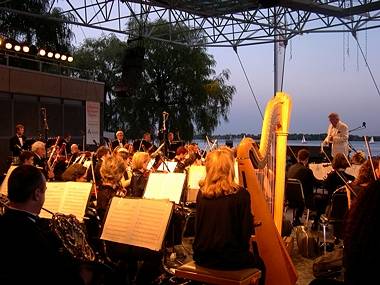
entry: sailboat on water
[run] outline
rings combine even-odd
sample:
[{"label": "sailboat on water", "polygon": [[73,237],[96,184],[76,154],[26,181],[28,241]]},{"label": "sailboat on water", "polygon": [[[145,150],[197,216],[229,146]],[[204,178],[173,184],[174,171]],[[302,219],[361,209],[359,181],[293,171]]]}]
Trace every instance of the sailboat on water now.
[{"label": "sailboat on water", "polygon": [[375,143],[373,135],[370,139],[369,143],[371,144]]},{"label": "sailboat on water", "polygon": [[307,142],[304,135],[303,135],[301,143],[304,144],[308,143]]}]

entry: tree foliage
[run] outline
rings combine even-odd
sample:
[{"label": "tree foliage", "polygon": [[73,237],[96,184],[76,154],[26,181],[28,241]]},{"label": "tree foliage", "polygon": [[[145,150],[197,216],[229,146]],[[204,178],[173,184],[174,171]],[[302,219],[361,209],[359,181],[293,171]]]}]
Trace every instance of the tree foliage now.
[{"label": "tree foliage", "polygon": [[[210,134],[217,127],[221,119],[227,120],[230,105],[235,91],[235,87],[228,85],[229,71],[225,70],[220,74],[214,73],[215,61],[204,47],[195,47],[176,45],[169,42],[158,41],[139,37],[141,27],[132,22],[130,26],[136,28],[136,39],[124,44],[113,37],[87,41],[78,51],[76,55],[76,63],[78,67],[97,71],[96,79],[106,83],[107,105],[105,120],[105,128],[112,131],[123,129],[129,138],[140,138],[144,132],[150,131],[154,136],[163,126],[163,111],[170,113],[165,128],[180,135],[180,139],[191,140],[195,133]],[[189,30],[185,33],[182,32],[188,28],[184,26],[171,26],[167,22],[160,21],[149,25],[154,25],[152,36],[156,33],[168,35],[171,28],[171,37],[186,35],[189,42],[203,41],[203,38]],[[134,72],[129,72],[125,57],[132,48],[142,48],[145,53],[141,77],[127,78]],[[121,82],[128,87],[133,79],[138,82],[134,88],[128,88],[122,92],[115,93],[115,87]],[[107,59],[103,58],[105,54],[113,54],[112,58]],[[80,64],[86,60],[88,64]],[[122,76],[124,71],[128,76]],[[116,42],[111,44],[111,39]]]},{"label": "tree foliage", "polygon": [[[169,113],[169,118],[166,126],[171,131],[178,132],[181,139],[191,140],[195,133],[207,134],[212,133],[219,123],[220,119],[227,120],[230,105],[236,88],[228,85],[229,71],[225,70],[217,76],[214,70],[215,62],[213,58],[204,47],[200,46],[195,47],[176,45],[169,42],[169,36],[168,42],[158,41],[150,39],[144,39],[142,44],[146,52],[142,82],[135,92],[127,92],[126,98],[116,98],[123,109],[124,119],[129,122],[132,136],[137,137],[141,132],[141,128],[155,132],[162,127],[162,115],[164,111]],[[171,38],[187,36],[186,41],[201,44],[204,40],[202,36],[191,31],[186,26],[180,25],[172,26],[168,23],[161,20],[154,23],[148,24],[147,30],[153,30],[152,37],[158,34],[169,35],[169,29]],[[141,27],[132,22],[130,27],[135,27],[137,38]]]},{"label": "tree foliage", "polygon": [[[24,0],[22,1],[6,1],[2,6],[9,9],[9,11],[2,11],[0,14],[0,30],[2,34],[10,38],[18,41],[36,45],[38,47],[64,52],[70,51],[71,47],[71,41],[74,35],[70,28],[70,25],[60,21],[49,20],[48,17],[53,17],[68,21],[73,20],[74,16],[70,14],[63,15],[60,8],[52,8],[53,0]],[[27,15],[16,13],[11,10],[16,10],[41,15],[46,17],[31,17]]]},{"label": "tree foliage", "polygon": [[[126,44],[118,39],[114,34],[109,36],[104,36],[98,39],[87,39],[75,53],[75,66],[81,69],[91,71],[95,80],[104,82],[104,99],[108,103],[104,105],[104,129],[109,130],[113,130],[117,128],[125,129],[128,126],[118,118],[122,115],[115,99],[115,95],[114,88],[121,79],[123,54],[126,47]],[[84,74],[83,77],[86,78],[88,74]]]}]

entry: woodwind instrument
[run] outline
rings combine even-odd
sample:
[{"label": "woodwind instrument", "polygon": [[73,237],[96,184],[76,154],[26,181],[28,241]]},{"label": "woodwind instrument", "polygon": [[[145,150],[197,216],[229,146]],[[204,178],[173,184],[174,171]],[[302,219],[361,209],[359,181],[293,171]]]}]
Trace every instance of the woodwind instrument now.
[{"label": "woodwind instrument", "polygon": [[50,170],[52,168],[51,166],[53,161],[54,161],[57,149],[58,149],[58,143],[60,139],[60,136],[58,136],[55,143],[52,147],[49,157],[47,161],[47,166]]},{"label": "woodwind instrument", "polygon": [[66,156],[62,156],[66,149],[66,144],[64,141],[61,146],[56,152],[55,157],[51,165],[48,164],[49,169],[53,171],[54,171],[54,169],[57,164],[57,163],[61,158],[61,156],[63,160],[66,160]]},{"label": "woodwind instrument", "polygon": [[[268,102],[265,112],[261,137],[260,146],[251,138],[244,138],[237,148],[237,157],[239,173],[239,183],[248,190],[251,196],[251,210],[255,219],[255,223],[261,225],[255,228],[255,239],[257,243],[260,255],[263,259],[266,267],[266,285],[292,285],[296,284],[297,278],[297,273],[287,250],[281,237],[285,181],[287,136],[290,118],[291,104],[291,100],[289,96],[281,92],[277,92],[275,97]],[[263,173],[265,168],[268,173]]]}]

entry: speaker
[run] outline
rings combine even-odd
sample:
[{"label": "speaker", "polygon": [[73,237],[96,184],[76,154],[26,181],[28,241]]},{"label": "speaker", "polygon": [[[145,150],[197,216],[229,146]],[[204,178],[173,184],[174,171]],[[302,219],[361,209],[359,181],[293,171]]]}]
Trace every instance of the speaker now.
[{"label": "speaker", "polygon": [[115,87],[116,95],[121,96],[125,96],[127,93],[135,91],[138,87],[141,81],[142,77],[142,73],[144,69],[145,48],[138,46],[131,47],[127,47],[124,52],[122,63],[122,77],[119,83],[117,83]]}]

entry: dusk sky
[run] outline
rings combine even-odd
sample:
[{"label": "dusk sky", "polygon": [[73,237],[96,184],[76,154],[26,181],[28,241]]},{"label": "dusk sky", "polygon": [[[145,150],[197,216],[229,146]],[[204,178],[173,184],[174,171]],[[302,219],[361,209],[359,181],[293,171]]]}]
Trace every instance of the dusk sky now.
[{"label": "dusk sky", "polygon": [[[336,112],[340,114],[342,120],[348,124],[350,130],[362,125],[365,121],[368,128],[351,133],[358,135],[380,135],[379,109],[380,105],[380,97],[372,80],[355,40],[350,34],[326,33],[297,36],[289,42],[286,51],[284,83],[283,90],[289,94],[293,100],[293,109],[291,115],[290,133],[325,133],[328,125],[327,115],[331,112]],[[228,68],[231,72],[230,84],[236,87],[237,91],[234,97],[229,116],[229,122],[222,122],[213,134],[261,133],[262,120],[237,57],[232,48],[223,48],[216,47],[207,49],[209,53],[213,55],[217,63],[215,68],[217,73]],[[245,68],[257,99],[263,112],[266,104],[273,94],[273,80],[274,76],[273,55],[273,44],[241,47],[237,49]],[[363,51],[367,53],[367,60],[370,66],[374,77],[380,88],[380,57],[378,53],[378,49],[380,42],[380,30],[376,29],[358,34]],[[75,45],[79,45],[84,37],[95,38],[99,36],[101,32],[92,29],[74,28],[76,39]],[[126,38],[122,35],[118,35],[122,39]]]}]

